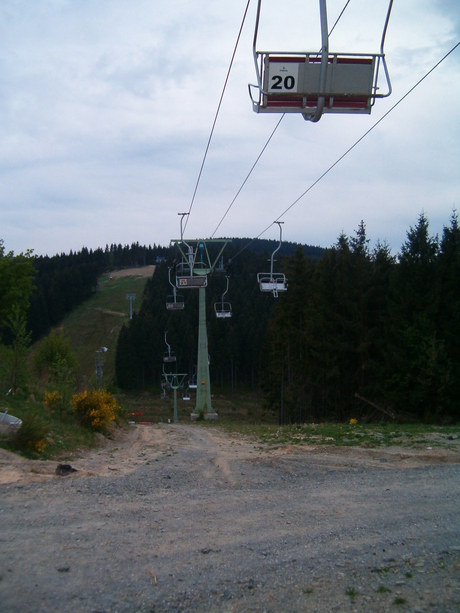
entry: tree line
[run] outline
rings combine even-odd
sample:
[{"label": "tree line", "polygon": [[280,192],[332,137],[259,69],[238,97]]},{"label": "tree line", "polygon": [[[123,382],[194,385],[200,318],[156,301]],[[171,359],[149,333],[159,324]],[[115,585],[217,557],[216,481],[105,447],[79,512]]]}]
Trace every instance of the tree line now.
[{"label": "tree line", "polygon": [[289,291],[277,304],[276,312],[270,323],[270,356],[266,379],[263,383],[270,405],[279,412],[280,423],[332,419],[341,420],[366,416],[433,421],[460,421],[460,230],[457,216],[455,212],[440,237],[430,236],[428,219],[422,214],[410,230],[398,256],[392,256],[388,245],[380,243],[370,250],[363,221],[352,238],[343,234],[318,262],[314,263],[300,251],[285,261],[285,271],[289,279]]},{"label": "tree line", "polygon": [[[268,258],[278,245],[278,241],[263,241],[263,251],[259,240],[241,239],[230,239],[230,243],[225,249],[223,262],[227,272],[214,273],[210,278],[206,292],[207,308],[207,325],[211,383],[220,390],[260,389],[268,347],[268,324],[273,312],[274,302],[271,296],[261,294],[256,281],[257,273],[269,270]],[[178,372],[187,373],[192,379],[197,361],[198,321],[198,292],[190,289],[182,291],[186,306],[183,311],[171,312],[166,309],[166,299],[174,293],[168,279],[168,267],[172,266],[176,255],[171,249],[168,261],[158,266],[154,276],[147,281],[140,310],[127,325],[123,326],[118,340],[116,358],[116,375],[118,384],[124,389],[133,390],[160,388],[163,368],[163,354],[167,350],[164,333],[168,332],[167,340],[176,355]],[[227,284],[225,274],[229,275],[229,290],[224,299],[232,304],[232,317],[224,320],[215,318],[214,305],[221,300]],[[314,259],[320,257],[322,250],[317,247],[301,246],[285,242],[280,249],[281,256],[293,254],[298,247]],[[213,249],[210,245],[211,257]]]},{"label": "tree line", "polygon": [[77,252],[63,253],[51,257],[47,256],[34,257],[32,261],[35,272],[35,287],[30,297],[30,305],[27,312],[27,325],[34,341],[46,334],[54,326],[58,325],[66,315],[97,291],[98,279],[102,273],[116,269],[156,264],[158,259],[166,257],[169,248],[154,245],[147,247],[134,243],[130,245],[113,244],[95,250],[84,248]]},{"label": "tree line", "polygon": [[[428,219],[422,214],[410,230],[398,256],[393,256],[389,245],[379,243],[371,250],[363,221],[352,238],[341,233],[335,245],[320,254],[300,246],[292,254],[293,245],[284,244],[284,259],[275,265],[287,275],[289,288],[277,301],[258,290],[256,274],[268,268],[268,258],[277,243],[272,241],[263,254],[257,241],[242,253],[243,239],[233,239],[227,257],[237,256],[232,263],[228,299],[233,307],[233,318],[226,320],[217,320],[212,309],[225,288],[225,278],[214,275],[207,290],[208,338],[213,389],[263,389],[268,403],[279,415],[280,423],[333,419],[368,418],[410,419],[433,421],[459,421],[460,359],[460,229],[455,212],[440,237],[430,235]],[[197,350],[198,299],[194,290],[186,290],[186,309],[172,314],[165,309],[166,296],[172,293],[167,269],[171,262],[162,265],[147,285],[141,310],[121,332],[117,348],[116,371],[120,386],[129,389],[159,387],[162,373],[162,356],[165,351],[164,332],[168,330],[168,342],[177,354],[179,372],[193,373]]]}]

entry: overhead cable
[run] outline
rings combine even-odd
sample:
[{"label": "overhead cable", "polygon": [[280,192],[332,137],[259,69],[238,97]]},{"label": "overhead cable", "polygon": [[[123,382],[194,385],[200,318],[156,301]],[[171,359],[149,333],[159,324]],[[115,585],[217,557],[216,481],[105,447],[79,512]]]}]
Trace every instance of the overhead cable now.
[{"label": "overhead cable", "polygon": [[367,131],[350,147],[325,171],[279,216],[257,236],[253,239],[234,256],[233,259],[241,253],[255,241],[268,231],[269,228],[281,219],[308,193],[334,168],[369,134],[404,100],[433,72],[460,46],[460,40],[413,86]]},{"label": "overhead cable", "polygon": [[[222,223],[232,207],[250,176],[255,168],[276,131],[285,115],[284,112],[281,117],[261,151],[257,158],[236,194],[232,201],[228,207],[216,228],[210,237],[213,238]],[[347,0],[343,8],[330,31],[329,32],[328,36],[330,36],[342,17],[351,0]]]},{"label": "overhead cable", "polygon": [[215,127],[222,103],[231,71],[243,28],[250,3],[251,0],[248,0],[234,49],[228,70],[219,102],[207,144],[202,162],[197,180],[193,194],[184,228],[184,232],[190,218],[190,214],[193,206],[205,163],[214,131]]}]

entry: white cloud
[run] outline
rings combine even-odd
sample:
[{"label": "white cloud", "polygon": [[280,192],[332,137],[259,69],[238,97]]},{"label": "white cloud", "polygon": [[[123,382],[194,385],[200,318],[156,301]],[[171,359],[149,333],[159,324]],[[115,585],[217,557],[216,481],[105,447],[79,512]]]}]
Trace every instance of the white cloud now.
[{"label": "white cloud", "polygon": [[[3,87],[0,100],[0,235],[8,249],[51,253],[134,241],[165,244],[180,233],[177,213],[188,210],[243,13],[247,0],[229,3],[138,0],[62,1],[5,0],[0,8],[0,81]],[[351,235],[363,218],[372,242],[386,239],[396,251],[423,209],[437,233],[458,203],[460,56],[459,48],[283,218],[285,239],[329,246],[342,230]],[[409,0],[394,6],[386,41],[387,58],[394,89],[391,97],[378,102],[370,117],[325,116],[316,126],[296,116],[286,116],[255,170],[217,234],[229,236],[256,236],[284,211],[460,39],[460,14],[457,1]],[[251,46],[255,3],[250,9],[186,233],[208,236],[213,232],[280,117],[253,114],[246,84],[255,80]],[[319,38],[316,3],[303,0],[266,1],[261,31],[268,44],[288,44],[303,50],[314,48]],[[331,49],[377,51],[387,3],[353,0],[331,38]],[[342,0],[328,2],[330,26],[343,6]]]}]

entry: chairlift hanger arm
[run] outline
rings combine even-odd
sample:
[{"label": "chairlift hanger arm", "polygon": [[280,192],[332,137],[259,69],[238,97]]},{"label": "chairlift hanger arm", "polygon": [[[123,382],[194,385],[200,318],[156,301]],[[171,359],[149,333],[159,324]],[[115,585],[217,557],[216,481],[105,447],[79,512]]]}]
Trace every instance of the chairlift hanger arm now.
[{"label": "chairlift hanger arm", "polygon": [[280,232],[280,238],[278,247],[274,251],[271,256],[271,274],[273,275],[274,258],[275,254],[279,251],[282,245],[282,224],[285,222],[275,221],[274,223],[278,224]]}]

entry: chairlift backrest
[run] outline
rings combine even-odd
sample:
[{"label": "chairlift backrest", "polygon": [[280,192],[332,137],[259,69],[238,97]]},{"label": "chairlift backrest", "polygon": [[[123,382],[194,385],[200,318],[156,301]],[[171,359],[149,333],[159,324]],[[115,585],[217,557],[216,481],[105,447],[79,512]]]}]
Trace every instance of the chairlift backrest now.
[{"label": "chairlift backrest", "polygon": [[[319,121],[323,113],[338,113],[369,114],[377,98],[385,98],[391,94],[391,85],[384,53],[384,43],[393,1],[389,0],[389,5],[383,31],[379,53],[330,53],[327,20],[326,0],[319,0],[321,29],[321,51],[306,52],[258,51],[256,47],[260,16],[261,0],[258,0],[258,5],[253,46],[253,53],[258,85],[249,85],[249,90],[253,105],[253,110],[258,113],[301,113],[305,119],[315,122]],[[382,67],[386,81],[386,92],[379,92],[379,77]],[[253,88],[259,89],[255,98],[253,95]]]}]

